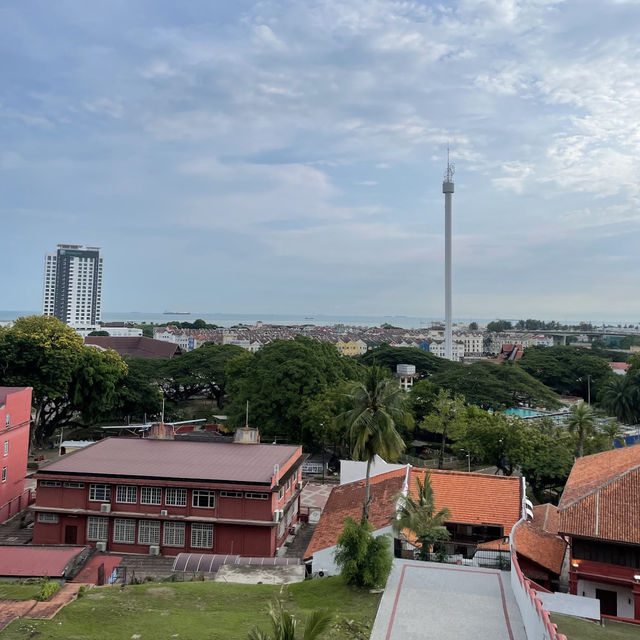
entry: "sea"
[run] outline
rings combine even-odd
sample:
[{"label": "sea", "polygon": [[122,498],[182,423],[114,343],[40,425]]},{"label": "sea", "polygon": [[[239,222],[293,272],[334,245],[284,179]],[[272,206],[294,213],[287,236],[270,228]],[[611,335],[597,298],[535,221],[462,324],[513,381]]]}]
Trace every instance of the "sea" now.
[{"label": "sea", "polygon": [[[103,322],[114,322],[121,321],[139,324],[147,323],[162,324],[174,322],[192,322],[197,319],[201,319],[210,324],[228,327],[240,324],[253,325],[259,320],[265,324],[288,325],[305,325],[328,326],[339,325],[368,327],[379,326],[384,323],[403,328],[423,328],[435,322],[442,322],[442,318],[433,317],[412,317],[400,315],[378,316],[363,316],[353,315],[349,316],[327,315],[320,314],[316,315],[276,314],[261,313],[243,314],[198,312],[183,313],[128,311],[130,312],[103,312],[102,317]],[[0,310],[0,323],[12,321],[20,317],[39,314],[41,311],[15,310]]]}]

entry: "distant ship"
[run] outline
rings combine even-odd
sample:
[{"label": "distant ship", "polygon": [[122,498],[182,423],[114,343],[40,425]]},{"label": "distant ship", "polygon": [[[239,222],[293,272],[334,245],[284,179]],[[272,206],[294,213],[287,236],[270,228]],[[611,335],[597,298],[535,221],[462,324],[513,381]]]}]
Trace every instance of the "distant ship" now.
[{"label": "distant ship", "polygon": [[163,312],[163,315],[190,315],[190,312],[186,311],[167,311]]},{"label": "distant ship", "polygon": [[309,316],[305,316],[304,319],[307,320],[312,320],[316,318]]}]

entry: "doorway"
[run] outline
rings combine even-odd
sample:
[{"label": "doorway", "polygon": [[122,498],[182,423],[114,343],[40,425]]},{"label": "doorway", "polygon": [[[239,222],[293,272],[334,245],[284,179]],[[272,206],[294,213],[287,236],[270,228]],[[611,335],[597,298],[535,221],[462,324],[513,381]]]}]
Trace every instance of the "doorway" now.
[{"label": "doorway", "polygon": [[66,525],[65,528],[64,544],[77,544],[77,533],[78,527],[73,525]]},{"label": "doorway", "polygon": [[596,589],[596,597],[600,602],[600,611],[601,615],[617,616],[617,592],[615,591],[600,589]]}]

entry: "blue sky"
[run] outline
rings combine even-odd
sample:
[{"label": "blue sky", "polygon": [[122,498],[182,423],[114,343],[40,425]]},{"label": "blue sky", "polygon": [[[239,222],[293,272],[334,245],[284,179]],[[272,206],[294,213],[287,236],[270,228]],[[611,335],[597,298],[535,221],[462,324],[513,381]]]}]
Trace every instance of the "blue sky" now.
[{"label": "blue sky", "polygon": [[102,246],[105,261],[104,311],[160,311],[168,307],[211,312],[443,315],[443,197],[440,190],[448,141],[457,167],[454,206],[454,317],[640,318],[640,173],[640,1],[465,0],[455,3],[383,2],[379,0],[236,1],[25,1],[0,6],[0,230],[0,308],[37,309],[41,304],[43,254],[62,242]]}]

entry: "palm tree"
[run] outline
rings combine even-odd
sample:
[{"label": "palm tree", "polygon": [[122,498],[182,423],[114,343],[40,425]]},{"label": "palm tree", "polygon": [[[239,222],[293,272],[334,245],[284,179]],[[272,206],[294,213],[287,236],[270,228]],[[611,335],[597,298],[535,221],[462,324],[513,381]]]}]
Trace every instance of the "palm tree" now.
[{"label": "palm tree", "polygon": [[606,425],[601,428],[602,433],[605,434],[609,441],[609,445],[610,449],[614,449],[616,440],[622,447],[626,447],[626,443],[624,439],[624,433],[621,431],[619,423],[613,417],[610,422]]},{"label": "palm tree", "polygon": [[[284,609],[280,601],[276,601],[269,606],[269,616],[273,633],[268,634],[256,628],[251,631],[248,636],[248,640],[296,640],[296,631],[297,621],[289,612]],[[311,613],[307,619],[302,637],[302,640],[315,640],[328,630],[331,619],[330,615],[316,610]]]},{"label": "palm tree", "polygon": [[600,399],[602,408],[614,416],[621,422],[628,424],[635,424],[640,417],[640,388],[633,378],[628,374],[626,375],[616,375],[611,377],[603,386]]},{"label": "palm tree", "polygon": [[365,487],[365,494],[361,521],[367,521],[371,499],[370,494],[370,469],[373,460],[377,454],[387,461],[395,461],[405,448],[404,442],[396,429],[396,425],[403,424],[409,426],[411,422],[411,415],[406,410],[406,395],[397,382],[389,377],[386,370],[378,366],[372,366],[367,369],[364,380],[351,383],[346,394],[346,399],[352,408],[339,416],[346,426],[354,460],[367,460]]},{"label": "palm tree", "polygon": [[416,476],[417,492],[417,499],[412,496],[410,492],[407,496],[401,494],[398,498],[398,508],[396,514],[396,519],[392,524],[394,531],[400,532],[406,529],[415,534],[421,544],[420,559],[428,560],[431,548],[435,543],[447,541],[451,536],[445,526],[446,521],[451,516],[448,507],[442,507],[436,514],[433,490],[428,469],[423,482]]},{"label": "palm tree", "polygon": [[584,450],[584,443],[585,439],[593,434],[595,430],[595,419],[591,407],[583,402],[580,402],[572,407],[566,425],[569,431],[577,434],[577,457],[582,457]]}]

